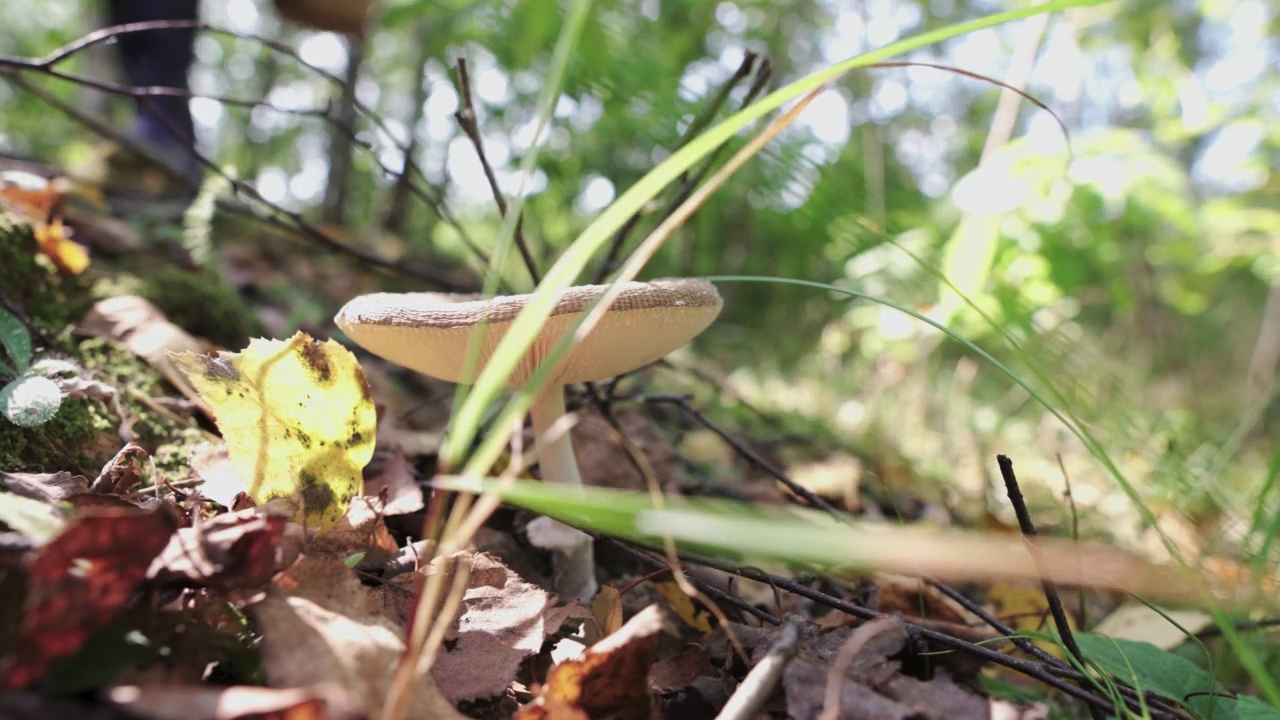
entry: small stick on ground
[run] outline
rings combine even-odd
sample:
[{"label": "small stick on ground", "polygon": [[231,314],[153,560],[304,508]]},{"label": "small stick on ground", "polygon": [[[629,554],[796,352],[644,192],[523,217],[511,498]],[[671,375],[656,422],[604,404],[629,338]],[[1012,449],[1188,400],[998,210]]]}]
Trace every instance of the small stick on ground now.
[{"label": "small stick on ground", "polygon": [[[1111,699],[1090,688],[1071,683],[1088,683],[1089,679],[1074,668],[1053,666],[1021,659],[935,630],[907,623],[909,634],[1011,669],[1099,709],[1104,713],[1116,713],[1116,706]],[[758,569],[691,553],[681,553],[682,560],[774,586],[780,589],[858,618],[869,620],[881,618],[884,614],[817,590],[793,579],[771,574]],[[1157,720],[1178,720],[1182,715],[1153,693],[1147,692],[1144,696],[1148,715]],[[1143,702],[1131,688],[1120,686],[1118,690],[1125,700],[1125,705],[1136,712],[1144,712]],[[654,563],[660,563],[644,553],[618,542],[606,540]]]},{"label": "small stick on ground", "polygon": [[799,631],[796,622],[788,621],[781,630],[776,641],[765,656],[747,675],[718,715],[716,720],[747,720],[754,717],[771,695],[778,684],[787,665],[794,656],[798,648]]},{"label": "small stick on ground", "polygon": [[[1023,536],[1029,540],[1028,549],[1041,575],[1045,576],[1042,564],[1043,560],[1036,545],[1030,539],[1036,537],[1036,531],[1013,469],[1012,459],[1004,455],[997,455],[997,460],[1010,502],[1015,512]],[[1085,662],[1083,655],[1075,639],[1055,584],[1050,580],[1042,579],[1041,583],[1051,615],[1063,644],[1075,659],[1083,666]],[[1105,717],[1099,709],[1091,705],[1090,710],[1093,720],[1101,720]],[[1082,686],[1087,690],[1090,685],[1089,680],[1082,680]]]},{"label": "small stick on ground", "polygon": [[[701,592],[716,600],[733,606],[741,612],[752,615],[762,621],[774,625],[781,625],[781,620],[745,601],[724,592],[690,575],[686,576],[690,583]],[[597,542],[602,542],[619,550],[637,560],[664,571],[672,571],[671,566],[663,560],[619,541],[600,535],[592,535]]]},{"label": "small stick on ground", "polygon": [[952,587],[933,578],[926,578],[926,582],[950,599],[959,604],[965,609],[1003,635],[1017,647],[1032,656],[1048,665],[1068,667],[1065,662],[1044,650],[1025,637],[1020,634],[1018,630],[1008,625],[996,617]]}]

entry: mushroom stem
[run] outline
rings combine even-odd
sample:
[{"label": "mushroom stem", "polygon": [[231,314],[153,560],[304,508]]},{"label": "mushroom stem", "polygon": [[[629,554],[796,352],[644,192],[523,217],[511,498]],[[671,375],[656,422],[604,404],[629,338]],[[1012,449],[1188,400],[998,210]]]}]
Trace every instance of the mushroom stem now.
[{"label": "mushroom stem", "polygon": [[[582,484],[569,432],[565,431],[558,437],[542,447],[539,456],[542,481],[580,486]],[[554,423],[566,414],[563,386],[555,385],[543,391],[530,409],[533,430],[536,443],[544,441],[548,431]]]},{"label": "mushroom stem", "polygon": [[[595,578],[593,545],[590,536],[576,529],[547,517],[539,517],[528,525],[529,540],[537,546],[552,550],[553,582],[558,595],[586,602],[594,596],[599,587]],[[560,436],[542,446],[539,457],[542,479],[546,482],[577,486],[582,484],[569,432],[565,431]],[[550,427],[566,413],[563,386],[556,385],[543,391],[530,409],[533,430],[537,441],[543,442]]]}]

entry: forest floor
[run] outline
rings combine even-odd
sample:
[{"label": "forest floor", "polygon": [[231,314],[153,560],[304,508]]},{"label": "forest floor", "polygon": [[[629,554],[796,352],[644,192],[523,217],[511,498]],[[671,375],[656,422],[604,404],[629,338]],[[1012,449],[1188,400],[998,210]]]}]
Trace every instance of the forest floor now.
[{"label": "forest floor", "polygon": [[[1085,677],[1055,634],[1049,592],[1038,582],[945,583],[885,572],[823,577],[694,558],[674,569],[664,552],[601,537],[595,541],[595,573],[602,589],[585,603],[556,597],[552,553],[531,540],[533,513],[505,506],[492,513],[463,549],[433,558],[429,538],[453,496],[430,488],[452,400],[452,388],[355,350],[378,423],[367,464],[339,452],[362,479],[363,491],[320,533],[266,501],[238,469],[229,418],[170,353],[240,353],[208,373],[254,361],[251,337],[278,338],[266,353],[320,354],[327,367],[341,367],[341,350],[328,344],[333,310],[358,293],[413,286],[244,219],[222,217],[183,236],[178,220],[122,220],[83,206],[60,215],[72,236],[46,212],[8,220],[0,235],[0,302],[32,344],[30,363],[61,361],[49,375],[61,388],[61,405],[49,421],[25,428],[0,418],[0,559],[0,654],[7,691],[0,693],[0,716],[27,718],[355,718],[359,717],[594,718],[658,717],[1039,718],[1114,713],[1113,700],[1167,719],[1212,706],[1233,716],[1269,717],[1200,676],[1183,656],[1161,652],[1192,685],[1145,687],[1146,696]],[[780,473],[848,515],[932,526],[958,522],[943,493],[916,478],[893,454],[857,456],[801,438],[746,436],[697,412],[698,403],[657,394],[683,388],[651,371],[626,380],[630,393],[607,398],[608,417],[579,390],[569,396],[580,417],[572,438],[587,485],[645,491],[645,477],[625,445],[638,451],[668,494],[729,497],[769,507],[808,503],[779,479]],[[1120,594],[1063,592],[1070,627],[1165,649],[1186,645],[1184,633]],[[457,597],[416,615],[436,631],[417,673],[402,672],[416,607],[435,577],[447,586],[461,575]],[[297,387],[264,390],[264,404],[291,402]],[[1208,628],[1207,615],[1177,615],[1193,634]],[[287,451],[278,437],[254,449],[268,456]],[[83,265],[71,240],[89,246],[92,261]],[[1103,667],[1110,656],[1095,644],[1085,649]],[[988,530],[1017,532],[990,517]]]}]

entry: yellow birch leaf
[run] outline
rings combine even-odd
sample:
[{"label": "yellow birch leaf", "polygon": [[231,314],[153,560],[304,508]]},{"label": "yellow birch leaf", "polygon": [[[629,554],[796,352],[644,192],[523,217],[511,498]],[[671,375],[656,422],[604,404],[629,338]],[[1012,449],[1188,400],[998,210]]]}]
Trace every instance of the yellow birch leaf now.
[{"label": "yellow birch leaf", "polygon": [[297,507],[295,518],[306,526],[325,530],[342,517],[351,499],[362,492],[362,469],[373,455],[376,433],[376,414],[362,371],[354,355],[334,341],[319,342],[302,332],[287,341],[256,339],[241,353],[220,353],[216,358],[189,352],[170,355],[178,369],[187,376],[214,413],[228,447],[230,461],[248,487],[250,496],[259,504],[281,497]]}]

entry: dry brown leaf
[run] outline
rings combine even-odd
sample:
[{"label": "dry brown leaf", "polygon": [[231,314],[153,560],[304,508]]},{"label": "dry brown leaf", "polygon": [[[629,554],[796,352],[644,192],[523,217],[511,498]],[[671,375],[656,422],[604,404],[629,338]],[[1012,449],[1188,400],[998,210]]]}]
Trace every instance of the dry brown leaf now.
[{"label": "dry brown leaf", "polygon": [[376,454],[372,463],[365,468],[365,478],[363,495],[381,499],[384,488],[386,492],[385,505],[382,509],[382,515],[389,516],[408,514],[423,509],[424,505],[423,491],[413,467],[403,453],[398,452],[383,460]]},{"label": "dry brown leaf", "polygon": [[296,558],[297,545],[282,542],[288,524],[286,518],[270,515],[256,507],[247,510],[219,515],[200,522],[195,526],[178,530],[148,570],[148,577],[162,584],[179,583],[185,586],[210,587],[224,590],[260,588],[268,583],[275,574],[292,564]]},{"label": "dry brown leaf", "polygon": [[231,463],[226,444],[222,443],[203,442],[191,449],[188,458],[188,463],[191,468],[203,482],[199,488],[202,495],[228,508],[234,508],[240,496],[247,497],[248,486],[244,482]]},{"label": "dry brown leaf", "polygon": [[619,630],[623,624],[623,609],[619,589],[606,585],[597,594],[591,601],[590,606],[596,622],[595,626],[588,625],[586,636],[589,644],[593,644]]},{"label": "dry brown leaf", "polygon": [[[591,615],[588,609],[575,603],[560,607],[553,606],[552,596],[537,586],[524,581],[490,554],[460,553],[451,557],[454,561],[471,563],[469,579],[458,616],[445,636],[449,649],[436,657],[432,672],[444,695],[453,702],[484,698],[503,693],[526,658],[539,652],[547,638],[569,619],[589,619]],[[389,612],[403,623],[407,616],[413,586],[423,575],[415,573],[396,577],[391,583],[400,591],[390,590],[384,596]],[[436,572],[442,564],[438,559],[429,566],[428,573]],[[452,584],[451,570],[445,582],[445,588]],[[453,561],[442,565],[453,569]]]},{"label": "dry brown leaf", "polygon": [[211,345],[192,336],[169,321],[159,309],[144,298],[130,295],[122,295],[100,300],[90,309],[78,327],[80,333],[92,336],[106,337],[120,341],[132,352],[141,357],[160,373],[208,416],[214,415],[184,375],[177,370],[167,354],[187,352],[204,353],[214,349]]},{"label": "dry brown leaf", "polygon": [[64,471],[52,473],[11,473],[0,471],[0,478],[8,491],[20,496],[47,503],[55,503],[60,502],[74,495],[87,492],[89,483],[87,477]]},{"label": "dry brown leaf", "polygon": [[[585,483],[596,486],[643,490],[649,487],[618,438],[618,432],[606,419],[595,413],[579,413],[577,424],[571,430],[574,452]],[[642,454],[664,489],[670,491],[675,488],[676,470],[676,455],[668,443],[654,432],[649,422],[642,413],[631,411],[618,411],[617,419],[622,430]]]},{"label": "dry brown leaf", "polygon": [[324,533],[316,536],[308,549],[309,553],[327,555],[340,560],[357,553],[364,553],[360,566],[382,566],[398,552],[398,545],[386,527],[382,513],[378,512],[379,500],[366,494],[352,499],[342,517]]},{"label": "dry brown leaf", "polygon": [[[353,570],[334,560],[307,556],[275,579],[265,598],[247,609],[262,634],[263,663],[268,683],[276,687],[295,687],[335,682],[348,689],[362,713],[371,717],[379,716],[394,674],[404,652],[403,628],[383,611],[382,600],[359,582]],[[412,682],[407,717],[465,720],[439,690],[435,681],[423,667]]]},{"label": "dry brown leaf", "polygon": [[364,717],[356,707],[349,693],[340,685],[329,684],[306,687],[282,689],[247,686],[220,687],[205,685],[152,686],[118,686],[108,690],[105,695],[110,702],[136,716],[148,720],[240,720],[269,718],[275,720],[359,720]]},{"label": "dry brown leaf", "polygon": [[651,605],[636,615],[618,631],[596,644],[579,659],[564,662],[552,668],[538,698],[515,715],[516,720],[563,720],[600,717],[622,718],[645,718],[649,716],[650,699],[647,678],[652,662],[658,635],[663,630],[665,622],[661,610],[655,605]]},{"label": "dry brown leaf", "polygon": [[694,647],[680,654],[655,663],[649,674],[649,688],[656,696],[658,716],[664,718],[690,718],[715,717],[728,701],[732,690],[732,681],[719,669],[712,666],[706,650],[700,647]]},{"label": "dry brown leaf", "polygon": [[125,445],[104,467],[89,489],[92,493],[115,495],[127,494],[131,489],[141,484],[150,473],[148,466],[150,457],[144,449],[135,443],[130,442]]}]

